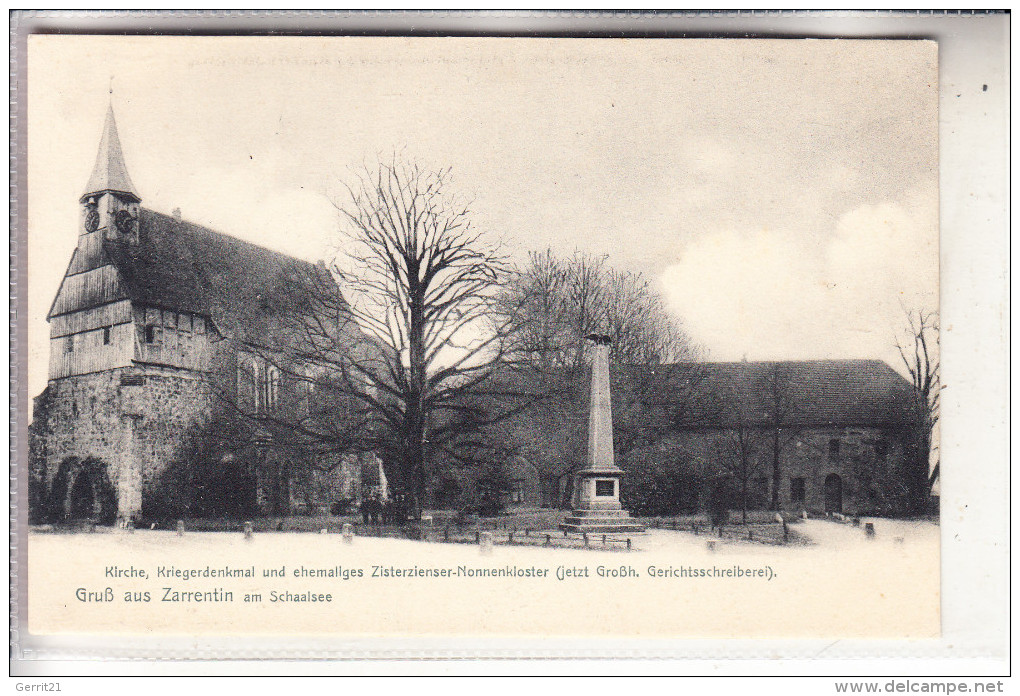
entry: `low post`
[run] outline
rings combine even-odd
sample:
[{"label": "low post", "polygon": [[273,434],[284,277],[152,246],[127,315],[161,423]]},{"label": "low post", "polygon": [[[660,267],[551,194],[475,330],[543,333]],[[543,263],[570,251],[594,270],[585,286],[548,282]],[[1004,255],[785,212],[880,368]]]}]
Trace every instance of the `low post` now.
[{"label": "low post", "polygon": [[589,546],[589,540],[587,532],[582,532],[583,538],[583,542],[585,547],[588,548]]},{"label": "low post", "polygon": [[865,532],[866,536],[870,539],[874,538],[876,534],[874,523],[868,522],[865,525]]},{"label": "low post", "polygon": [[632,542],[630,538],[626,538],[626,547],[628,551],[630,551],[632,547]]},{"label": "low post", "polygon": [[483,532],[479,534],[479,547],[481,555],[492,555],[493,549],[493,537],[491,532]]},{"label": "low post", "polygon": [[352,524],[348,523],[344,523],[342,527],[342,535],[343,543],[349,545],[353,543],[353,538],[354,536]]},{"label": "low post", "polygon": [[178,520],[176,525],[177,535],[180,537],[184,535],[185,525],[183,520]]},{"label": "low post", "polygon": [[789,538],[789,531],[787,522],[784,520],[782,524],[783,532],[783,539],[784,543],[787,543]]},{"label": "low post", "polygon": [[716,543],[714,540],[710,540],[706,542],[706,547],[709,552],[715,552],[716,548]]},{"label": "low post", "polygon": [[244,538],[247,540],[251,540],[253,537],[253,523],[247,520],[244,524]]},{"label": "low post", "polygon": [[545,546],[551,546],[551,535],[547,534],[545,536]]}]

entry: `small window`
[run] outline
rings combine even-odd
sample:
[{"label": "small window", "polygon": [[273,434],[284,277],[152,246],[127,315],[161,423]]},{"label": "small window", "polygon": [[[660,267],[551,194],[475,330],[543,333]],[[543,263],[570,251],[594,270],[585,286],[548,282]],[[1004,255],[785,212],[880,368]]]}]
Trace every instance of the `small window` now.
[{"label": "small window", "polygon": [[791,478],[791,501],[795,503],[803,503],[805,499],[805,479],[802,477],[798,477],[794,478]]},{"label": "small window", "polygon": [[74,335],[68,335],[65,339],[65,352],[69,353],[74,352]]},{"label": "small window", "polygon": [[885,464],[888,456],[888,442],[885,440],[878,440],[875,445],[875,454],[876,462],[880,464]]},{"label": "small window", "polygon": [[111,327],[103,327],[103,345],[109,345],[111,342]]},{"label": "small window", "polygon": [[144,327],[144,340],[146,344],[156,344],[160,342],[161,335],[160,327],[150,324],[149,324]]},{"label": "small window", "polygon": [[840,441],[837,439],[831,439],[829,442],[829,459],[834,460],[838,458],[840,451]]}]

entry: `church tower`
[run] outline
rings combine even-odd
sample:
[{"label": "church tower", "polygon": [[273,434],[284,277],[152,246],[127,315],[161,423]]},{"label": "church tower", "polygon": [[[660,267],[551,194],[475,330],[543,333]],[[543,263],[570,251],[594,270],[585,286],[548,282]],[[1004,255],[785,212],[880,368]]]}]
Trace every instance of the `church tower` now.
[{"label": "church tower", "polygon": [[80,200],[82,207],[82,234],[91,234],[101,230],[105,239],[116,239],[134,244],[138,243],[138,226],[140,198],[136,192],[127,170],[111,102],[108,108],[94,168],[85,191]]}]

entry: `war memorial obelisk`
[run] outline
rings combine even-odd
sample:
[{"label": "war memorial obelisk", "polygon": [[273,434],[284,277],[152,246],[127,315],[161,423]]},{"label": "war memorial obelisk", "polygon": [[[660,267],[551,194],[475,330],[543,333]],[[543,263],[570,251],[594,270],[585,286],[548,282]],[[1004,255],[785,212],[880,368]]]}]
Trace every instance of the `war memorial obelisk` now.
[{"label": "war memorial obelisk", "polygon": [[588,449],[586,464],[573,473],[572,512],[559,527],[565,532],[590,533],[643,532],[644,528],[635,522],[622,507],[620,501],[620,481],[624,472],[615,465],[609,371],[609,356],[611,340],[608,336],[594,334],[586,338],[593,343]]}]

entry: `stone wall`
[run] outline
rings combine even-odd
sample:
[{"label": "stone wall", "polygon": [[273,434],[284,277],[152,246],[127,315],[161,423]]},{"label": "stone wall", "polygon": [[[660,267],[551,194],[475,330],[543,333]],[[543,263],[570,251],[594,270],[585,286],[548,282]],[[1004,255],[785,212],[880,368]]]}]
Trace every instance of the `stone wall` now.
[{"label": "stone wall", "polygon": [[57,475],[75,477],[75,471],[61,472],[61,464],[72,461],[99,460],[116,495],[117,515],[125,518],[138,517],[142,511],[143,495],[150,491],[165,468],[180,453],[184,433],[208,420],[211,407],[210,396],[200,377],[147,367],[119,369],[51,381],[43,398],[38,399],[34,416],[32,446],[33,475],[47,491],[52,491]]},{"label": "stone wall", "polygon": [[[779,503],[784,510],[817,512],[838,511],[848,514],[895,514],[903,479],[904,443],[902,432],[875,427],[813,427],[781,435]],[[650,463],[662,470],[684,463],[706,481],[733,473],[732,454],[734,430],[701,430],[675,433],[656,445],[633,452],[618,463],[626,471],[629,463]],[[748,481],[750,507],[766,507],[771,500],[772,476],[772,432],[766,429],[752,431],[749,437],[752,453]],[[826,479],[832,476],[838,477],[838,484],[830,478],[830,500],[826,500]],[[726,457],[731,457],[731,466],[726,466]],[[794,482],[802,478],[802,487]]]}]

